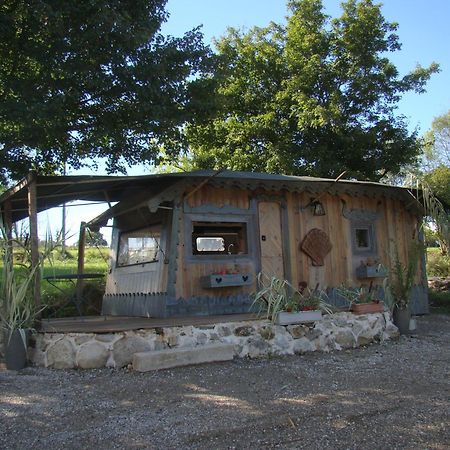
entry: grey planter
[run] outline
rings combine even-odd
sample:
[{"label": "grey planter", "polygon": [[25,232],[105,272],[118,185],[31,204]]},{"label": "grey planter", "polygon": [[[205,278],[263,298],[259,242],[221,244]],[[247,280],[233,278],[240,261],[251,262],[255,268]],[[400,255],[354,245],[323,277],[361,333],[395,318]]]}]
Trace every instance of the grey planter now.
[{"label": "grey planter", "polygon": [[405,335],[409,333],[409,330],[411,314],[409,308],[399,308],[395,307],[393,311],[393,321],[399,330],[400,334]]},{"label": "grey planter", "polygon": [[18,329],[19,330],[14,330],[9,341],[6,337],[5,359],[7,370],[21,370],[26,366],[27,362],[27,345],[29,333],[28,330]]}]

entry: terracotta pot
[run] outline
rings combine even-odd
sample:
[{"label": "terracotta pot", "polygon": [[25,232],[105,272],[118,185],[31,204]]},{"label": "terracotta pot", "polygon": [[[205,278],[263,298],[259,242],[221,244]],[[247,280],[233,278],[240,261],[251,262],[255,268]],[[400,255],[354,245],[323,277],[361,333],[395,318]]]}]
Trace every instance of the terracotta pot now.
[{"label": "terracotta pot", "polygon": [[410,308],[399,308],[395,307],[393,311],[393,321],[394,323],[397,327],[398,328],[401,335],[405,335],[409,333],[410,320],[411,316],[409,309]]},{"label": "terracotta pot", "polygon": [[384,303],[380,301],[379,302],[375,302],[358,304],[353,304],[351,308],[351,311],[356,314],[357,314],[379,313],[384,311]]}]

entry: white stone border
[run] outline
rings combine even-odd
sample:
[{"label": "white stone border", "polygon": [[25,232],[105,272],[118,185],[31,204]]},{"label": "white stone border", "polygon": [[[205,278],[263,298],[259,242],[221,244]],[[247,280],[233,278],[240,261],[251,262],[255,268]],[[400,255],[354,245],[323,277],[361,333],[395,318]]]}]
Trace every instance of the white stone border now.
[{"label": "white stone border", "polygon": [[263,320],[223,323],[206,326],[187,326],[120,332],[104,334],[98,333],[38,333],[34,335],[32,345],[29,349],[30,362],[37,366],[64,369],[76,368],[87,369],[106,367],[120,368],[130,364],[134,353],[175,348],[189,348],[210,344],[226,343],[233,344],[235,357],[248,358],[266,357],[270,355],[286,355],[299,354],[311,351],[321,351],[326,352],[358,347],[373,342],[381,342],[398,336],[398,332],[388,312],[363,315],[356,315],[346,312],[323,316],[323,320],[311,324],[279,326]]}]

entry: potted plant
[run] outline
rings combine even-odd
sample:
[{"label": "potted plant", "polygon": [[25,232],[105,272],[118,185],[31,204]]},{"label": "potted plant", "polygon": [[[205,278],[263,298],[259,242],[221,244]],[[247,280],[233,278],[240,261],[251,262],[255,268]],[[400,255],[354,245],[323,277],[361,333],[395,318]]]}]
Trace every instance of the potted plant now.
[{"label": "potted plant", "polygon": [[259,289],[255,296],[252,308],[257,304],[259,307],[259,314],[275,323],[282,325],[320,320],[322,317],[322,311],[328,313],[332,312],[330,306],[325,302],[326,294],[324,291],[318,289],[318,285],[313,291],[303,286],[298,290],[293,287],[287,280],[282,280],[276,277],[270,277],[262,272],[258,274],[257,280]]},{"label": "potted plant", "polygon": [[3,333],[5,349],[5,359],[7,368],[13,370],[19,370],[26,366],[27,354],[27,339],[29,330],[32,328],[36,319],[45,307],[36,307],[31,291],[31,285],[39,265],[33,268],[25,264],[14,265],[13,247],[12,242],[8,237],[4,227],[0,226],[1,232],[1,239],[0,250],[2,253],[3,264],[2,275],[0,281],[0,332]]},{"label": "potted plant", "polygon": [[380,300],[377,294],[377,289],[374,289],[372,281],[368,288],[362,286],[357,289],[346,288],[343,284],[337,291],[341,297],[345,299],[349,304],[349,310],[356,314],[380,313],[384,311],[384,302]]},{"label": "potted plant", "polygon": [[410,246],[406,263],[401,262],[396,248],[395,251],[391,271],[385,285],[385,297],[389,305],[392,312],[394,324],[398,327],[400,334],[408,334],[410,325],[411,314],[409,308],[411,297],[411,293],[418,267],[419,258],[423,249],[423,245],[417,241],[413,241]]}]

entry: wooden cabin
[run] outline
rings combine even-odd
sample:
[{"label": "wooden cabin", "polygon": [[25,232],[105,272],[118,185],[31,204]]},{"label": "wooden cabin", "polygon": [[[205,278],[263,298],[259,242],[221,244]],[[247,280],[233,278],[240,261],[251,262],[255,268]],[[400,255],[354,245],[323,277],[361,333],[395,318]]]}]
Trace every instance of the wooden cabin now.
[{"label": "wooden cabin", "polygon": [[[333,304],[343,303],[336,290],[343,284],[349,287],[372,286],[380,289],[384,278],[392,266],[392,257],[397,251],[402,261],[406,262],[411,242],[421,239],[421,207],[408,189],[368,182],[224,171],[198,171],[189,173],[161,174],[134,178],[139,188],[125,192],[133,187],[133,182],[127,183],[121,201],[88,224],[91,229],[98,229],[113,219],[110,271],[107,277],[102,314],[114,315],[166,317],[184,315],[234,314],[248,312],[252,302],[251,294],[257,290],[256,277],[259,272],[289,280],[294,286],[304,285],[326,289]],[[412,313],[419,314],[428,312],[425,261],[423,257],[412,294]]]}]

